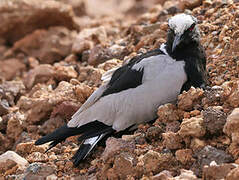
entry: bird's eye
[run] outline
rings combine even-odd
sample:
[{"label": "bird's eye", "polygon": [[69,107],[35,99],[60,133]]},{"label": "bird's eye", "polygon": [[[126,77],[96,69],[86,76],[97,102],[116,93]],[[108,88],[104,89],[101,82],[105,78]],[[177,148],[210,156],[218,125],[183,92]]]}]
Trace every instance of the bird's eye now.
[{"label": "bird's eye", "polygon": [[195,27],[195,23],[193,23],[188,29],[189,31],[193,31],[194,27]]}]

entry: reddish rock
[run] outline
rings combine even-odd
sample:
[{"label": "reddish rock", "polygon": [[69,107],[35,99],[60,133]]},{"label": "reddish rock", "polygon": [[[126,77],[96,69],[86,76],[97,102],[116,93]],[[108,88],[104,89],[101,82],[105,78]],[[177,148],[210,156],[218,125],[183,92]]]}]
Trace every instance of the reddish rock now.
[{"label": "reddish rock", "polygon": [[28,72],[24,80],[24,82],[25,86],[29,89],[33,87],[35,84],[40,83],[46,82],[51,78],[53,78],[54,72],[54,70],[52,66],[47,64],[44,64],[37,66],[33,69]]},{"label": "reddish rock", "polygon": [[1,84],[0,85],[0,96],[2,96],[2,98],[6,99],[8,102],[10,106],[14,106],[17,101],[19,97],[25,93],[25,87],[22,81],[18,80],[16,81],[6,81]]},{"label": "reddish rock", "polygon": [[35,29],[48,28],[51,26],[64,26],[70,29],[76,28],[78,26],[74,23],[73,16],[73,11],[71,6],[55,1],[42,1],[34,0],[16,1],[12,1],[11,4],[8,0],[4,0],[0,2],[0,13],[1,11],[0,20],[0,26],[5,28],[1,28],[0,32],[0,36],[4,38],[8,42],[12,43],[18,40],[28,34],[34,31]]},{"label": "reddish rock", "polygon": [[134,143],[131,141],[132,142],[121,140],[123,139],[118,139],[111,137],[107,139],[106,143],[106,147],[102,155],[102,159],[105,161],[106,161],[110,158],[113,158],[114,156],[114,155],[118,154],[118,153],[126,150],[127,151],[133,151],[133,150],[135,147]]},{"label": "reddish rock", "polygon": [[178,176],[174,177],[175,180],[199,180],[201,179],[197,178],[197,176],[190,170],[181,169],[181,174]]},{"label": "reddish rock", "polygon": [[191,9],[191,10],[203,4],[201,3],[204,1],[200,0],[180,0],[179,7],[179,8],[183,10],[187,9]]},{"label": "reddish rock", "polygon": [[138,158],[138,163],[137,168],[143,167],[144,174],[149,174],[150,172],[156,174],[164,170],[174,170],[174,167],[176,170],[177,164],[176,160],[171,153],[159,153],[155,151],[151,150],[149,150],[146,154],[142,155]]},{"label": "reddish rock", "polygon": [[38,162],[47,162],[48,160],[48,156],[45,154],[38,152],[34,152],[30,154],[29,154],[26,158],[29,163]]},{"label": "reddish rock", "polygon": [[212,162],[209,166],[207,165],[203,167],[203,173],[202,178],[205,179],[225,179],[229,172],[233,169],[237,167],[239,165],[233,164],[224,164],[218,165],[214,162]]},{"label": "reddish rock", "polygon": [[55,63],[54,66],[54,77],[59,81],[68,81],[73,78],[77,78],[78,74],[75,69],[74,66],[64,63]]},{"label": "reddish rock", "polygon": [[37,89],[33,89],[32,92],[31,96],[27,97],[28,96],[21,96],[21,97],[17,104],[21,111],[25,113],[27,120],[28,124],[34,124],[40,121],[44,118],[44,119],[48,119],[50,115],[50,114],[55,106],[65,101],[78,102],[77,97],[75,91],[75,86],[67,82],[63,81],[61,81],[57,87],[57,88],[53,90],[51,86],[39,85],[34,87]]},{"label": "reddish rock", "polygon": [[7,59],[3,61],[0,61],[0,77],[1,77],[6,80],[11,80],[18,76],[22,76],[21,75],[23,71],[26,67],[24,63],[23,63],[18,59],[13,58],[11,59]]},{"label": "reddish rock", "polygon": [[152,140],[159,141],[157,140],[161,139],[162,133],[165,132],[161,129],[163,128],[157,127],[151,127],[147,129],[146,135],[145,137],[149,140],[154,141]]},{"label": "reddish rock", "polygon": [[42,180],[46,179],[46,177],[50,175],[55,174],[56,167],[54,166],[52,166],[38,162],[37,163],[33,163],[28,166],[24,174],[24,179],[28,180],[33,179],[37,179]]},{"label": "reddish rock", "polygon": [[179,132],[178,132],[181,137],[185,137],[189,136],[196,137],[200,137],[204,136],[206,132],[204,127],[203,124],[203,120],[204,119],[200,118],[193,117],[189,119],[184,119],[180,126],[180,128]]},{"label": "reddish rock", "polygon": [[239,167],[236,168],[231,170],[227,175],[225,179],[226,180],[238,180],[239,178]]},{"label": "reddish rock", "polygon": [[91,49],[88,60],[89,64],[95,66],[106,61],[114,58],[123,60],[126,55],[128,54],[128,50],[123,46],[121,46],[114,44],[116,45],[114,45],[110,47],[105,47],[101,45],[98,45]]},{"label": "reddish rock", "polygon": [[38,58],[40,63],[51,63],[62,60],[63,59],[69,54],[70,54],[73,41],[76,35],[76,33],[70,31],[66,28],[64,27],[52,27],[47,30],[37,30],[18,41],[14,44],[13,50],[16,52],[22,52],[25,54]]},{"label": "reddish rock", "polygon": [[194,87],[190,88],[187,92],[184,92],[178,96],[178,108],[186,111],[188,110],[192,110],[194,106],[200,104],[202,97],[203,99],[204,92],[203,90],[198,88],[196,89]]},{"label": "reddish rock", "polygon": [[232,142],[238,144],[239,144],[239,139],[238,141],[239,133],[238,135],[239,125],[239,108],[235,108],[237,109],[234,109],[232,113],[227,117],[226,123],[223,129],[223,132],[232,138]]},{"label": "reddish rock", "polygon": [[169,132],[170,131],[175,133],[179,131],[180,127],[180,122],[178,121],[172,121],[174,122],[170,122],[166,124],[166,132]]},{"label": "reddish rock", "polygon": [[195,160],[192,155],[193,155],[193,151],[190,149],[179,149],[181,150],[177,150],[175,154],[176,155],[176,159],[181,162],[181,163],[185,165],[188,164],[188,165],[192,164]]},{"label": "reddish rock", "polygon": [[153,176],[152,179],[153,180],[171,180],[173,177],[171,173],[172,172],[170,172],[166,170],[165,170],[161,172],[160,173]]},{"label": "reddish rock", "polygon": [[157,116],[158,114],[158,121],[165,123],[166,123],[179,120],[179,116],[175,105],[171,104],[163,104],[165,105],[161,105],[158,109]]},{"label": "reddish rock", "polygon": [[8,119],[7,130],[7,136],[10,138],[17,140],[22,132],[23,132],[23,124],[26,120],[26,116],[23,114],[19,112],[14,113],[16,114],[11,114],[9,120]]},{"label": "reddish rock", "polygon": [[163,144],[167,149],[171,149],[173,150],[182,148],[183,146],[182,142],[183,142],[182,138],[179,135],[179,134],[172,132],[168,131],[170,132],[167,132],[162,134],[163,140]]},{"label": "reddish rock", "polygon": [[98,27],[89,29],[84,29],[77,35],[72,47],[72,51],[79,54],[86,50],[93,48],[93,46],[100,43],[100,44],[104,44],[106,43],[107,35],[104,26],[102,26]]}]

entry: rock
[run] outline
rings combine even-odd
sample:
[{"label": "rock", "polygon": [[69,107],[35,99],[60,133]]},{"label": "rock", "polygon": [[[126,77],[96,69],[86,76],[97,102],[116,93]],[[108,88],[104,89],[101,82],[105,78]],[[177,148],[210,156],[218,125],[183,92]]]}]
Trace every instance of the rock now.
[{"label": "rock", "polygon": [[227,175],[230,171],[238,166],[239,165],[233,164],[224,164],[218,165],[214,162],[211,162],[209,166],[207,165],[203,167],[203,173],[202,178],[205,179],[225,179]]},{"label": "rock", "polygon": [[153,141],[151,140],[159,141],[157,140],[161,139],[161,135],[163,132],[163,130],[159,127],[154,126],[156,127],[151,127],[147,129],[146,136],[147,139]]},{"label": "rock", "polygon": [[33,163],[28,166],[25,172],[24,179],[29,180],[34,179],[43,180],[48,176],[54,174],[56,167],[47,165],[48,164],[39,163],[40,162],[36,163]]},{"label": "rock", "polygon": [[193,164],[192,169],[197,176],[201,176],[203,167],[206,165],[210,165],[211,162],[214,161],[218,164],[227,163],[231,163],[233,160],[232,156],[228,154],[222,150],[217,149],[211,146],[207,145],[202,150],[195,154],[196,160],[197,161]]},{"label": "rock", "polygon": [[18,80],[16,81],[6,81],[1,84],[0,85],[0,96],[2,96],[2,98],[7,99],[8,102],[10,106],[14,106],[17,101],[19,97],[25,93],[25,87],[22,81]]},{"label": "rock", "polygon": [[84,29],[77,35],[72,47],[72,52],[74,53],[81,54],[83,51],[87,50],[92,49],[94,45],[99,44],[99,43],[104,45],[106,43],[107,35],[104,26],[99,26],[99,27],[88,29]]},{"label": "rock", "polygon": [[178,96],[178,108],[186,111],[191,110],[192,110],[195,105],[200,104],[200,102],[204,94],[204,91],[203,90],[198,88],[196,89],[193,87],[192,87],[186,92],[184,92]]},{"label": "rock", "polygon": [[235,81],[237,82],[233,82],[231,93],[228,98],[227,101],[231,106],[235,108],[239,106],[239,89],[238,91],[239,85],[239,81]]},{"label": "rock", "polygon": [[25,86],[29,89],[33,87],[34,85],[38,83],[42,83],[47,81],[51,78],[52,78],[54,74],[54,70],[52,66],[48,64],[42,64],[38,66],[37,66],[33,69],[28,72],[24,80],[24,82]]},{"label": "rock", "polygon": [[232,169],[227,175],[225,179],[226,180],[238,180],[239,176],[239,167]]},{"label": "rock", "polygon": [[126,152],[122,152],[124,153],[121,153],[115,157],[113,168],[115,173],[117,174],[119,179],[125,179],[128,175],[133,176],[135,176],[137,172],[136,171],[136,162],[135,155],[132,153]]},{"label": "rock", "polygon": [[110,59],[112,60],[107,60],[107,61],[103,63],[98,65],[98,68],[100,68],[104,70],[104,71],[108,71],[114,68],[117,68],[121,66],[122,65],[122,61],[121,61],[118,59]]},{"label": "rock", "polygon": [[23,114],[19,112],[17,112],[15,113],[10,115],[10,117],[8,121],[7,128],[7,135],[8,137],[13,139],[16,140],[18,139],[20,135],[23,131],[23,124],[26,120],[26,116]]},{"label": "rock", "polygon": [[[81,105],[78,104],[80,103],[76,103],[69,101],[65,101],[55,107],[54,108],[51,114],[51,118],[53,118],[59,116],[62,118],[66,120],[69,120],[75,112],[79,109]],[[84,95],[86,99],[89,95],[90,94],[88,94]]]},{"label": "rock", "polygon": [[75,86],[67,82],[63,81],[61,81],[57,87],[57,88],[53,90],[51,86],[40,85],[36,86],[32,89],[31,96],[27,97],[28,96],[21,96],[21,97],[17,104],[23,113],[24,112],[27,118],[28,125],[31,124],[35,124],[44,119],[48,119],[50,114],[55,106],[58,104],[60,104],[65,101],[78,102],[78,99],[75,92]]},{"label": "rock", "polygon": [[7,59],[3,61],[0,61],[0,77],[6,80],[11,80],[15,78],[17,76],[21,76],[21,75],[23,71],[26,67],[24,63],[23,63],[18,59],[13,58],[11,59]]},{"label": "rock", "polygon": [[184,165],[189,164],[187,165],[191,165],[195,160],[192,155],[193,155],[193,153],[191,149],[179,149],[181,150],[177,150],[175,154],[176,155],[176,159],[182,163]]},{"label": "rock", "polygon": [[134,1],[132,0],[123,0],[119,1],[115,0],[110,0],[106,2],[102,3],[102,1],[98,0],[87,0],[89,1],[85,1],[86,5],[86,11],[88,15],[95,17],[99,17],[107,15],[110,16],[115,16],[115,14],[119,14],[127,12],[127,10],[128,10],[135,5]]},{"label": "rock", "polygon": [[203,1],[201,0],[180,0],[179,7],[181,10],[190,9],[192,10],[193,9],[201,5]]},{"label": "rock", "polygon": [[32,142],[25,142],[17,144],[16,148],[16,152],[20,154],[21,155],[31,154],[33,152],[37,152],[44,153],[47,149],[48,146],[45,144],[46,145],[35,146],[34,141],[30,141]]},{"label": "rock", "polygon": [[138,169],[141,166],[143,166],[144,174],[149,174],[150,172],[154,174],[156,174],[164,170],[173,170],[177,165],[176,160],[171,153],[159,153],[155,151],[151,150],[149,150],[146,154],[142,155],[138,158],[139,161],[137,167],[138,165]]},{"label": "rock", "polygon": [[22,170],[26,169],[26,168],[28,165],[28,161],[20,156],[16,153],[12,151],[8,151],[4,153],[5,154],[0,155],[0,165],[1,163],[0,168],[1,166],[0,170],[1,172],[2,168],[6,170],[9,170],[7,169],[11,168],[16,165],[18,166],[18,169],[22,171]]},{"label": "rock", "polygon": [[52,132],[56,129],[64,125],[66,122],[63,117],[62,117],[58,115],[54,117],[52,117],[46,121],[44,123],[39,129],[39,132],[43,134],[48,134]]},{"label": "rock", "polygon": [[223,112],[223,108],[219,106],[215,106],[213,107],[209,107],[204,111],[203,112],[203,123],[206,129],[206,131],[210,133],[210,134],[214,134],[217,135],[222,133],[223,127],[226,122],[226,118],[227,118],[226,114]]},{"label": "rock", "polygon": [[179,116],[177,112],[176,106],[172,104],[163,104],[165,105],[161,105],[158,109],[157,116],[158,114],[158,121],[165,123],[166,123],[179,120]]},{"label": "rock", "polygon": [[120,46],[115,44],[115,45],[112,46],[107,48],[108,47],[101,46],[103,45],[98,45],[93,48],[90,52],[88,61],[90,65],[94,65],[95,66],[108,60],[114,58],[123,60],[126,55],[128,54],[128,50],[123,46]]},{"label": "rock", "polygon": [[78,79],[80,82],[84,82],[85,84],[93,86],[97,86],[101,85],[102,81],[101,82],[101,77],[104,72],[102,72],[102,70],[95,68],[94,68],[91,66],[84,67],[80,66],[79,65],[79,69],[80,75],[79,73]]},{"label": "rock", "polygon": [[78,28],[73,19],[74,14],[71,6],[55,1],[49,1],[51,0],[43,1],[34,0],[14,1],[9,2],[8,0],[3,0],[0,4],[0,12],[2,12],[0,18],[0,26],[5,28],[1,28],[0,32],[0,36],[4,38],[7,42],[12,43],[18,40],[37,29],[48,28],[52,26],[64,26],[70,29]]},{"label": "rock", "polygon": [[170,132],[170,131],[162,134],[163,140],[163,145],[168,149],[169,149],[173,150],[182,148],[183,146],[182,142],[183,142],[182,138],[180,137],[178,133]]},{"label": "rock", "polygon": [[38,162],[47,162],[48,160],[48,156],[45,154],[38,152],[34,152],[30,154],[29,154],[26,159],[27,159],[29,163]]},{"label": "rock", "polygon": [[74,66],[66,64],[56,63],[54,65],[54,77],[59,81],[68,81],[73,78],[77,78],[78,74],[75,69]]},{"label": "rock", "polygon": [[195,174],[191,171],[189,170],[181,169],[181,174],[178,176],[174,177],[174,180],[199,180]]},{"label": "rock", "polygon": [[63,60],[66,56],[70,54],[73,42],[76,36],[76,33],[71,31],[64,27],[51,27],[47,30],[42,29],[38,30],[37,30],[21,39],[14,44],[13,49],[14,52],[22,52],[25,54],[38,58],[40,63],[53,63],[57,61]]},{"label": "rock", "polygon": [[223,132],[229,136],[232,137],[232,142],[238,144],[239,144],[238,136],[239,134],[238,135],[239,125],[239,108],[235,108],[229,116],[227,118],[225,126],[224,124]]},{"label": "rock", "polygon": [[121,140],[123,139],[118,139],[111,137],[107,139],[106,143],[106,147],[101,157],[104,161],[108,161],[109,158],[113,158],[114,156],[120,152],[127,151],[133,151],[135,147],[135,144],[131,141],[132,142]]},{"label": "rock", "polygon": [[153,180],[171,180],[173,177],[171,173],[172,172],[170,172],[166,170],[165,170],[161,172],[160,173],[153,176],[152,179]]},{"label": "rock", "polygon": [[180,126],[180,128],[179,132],[178,132],[181,137],[191,136],[194,137],[200,137],[204,136],[206,132],[204,127],[203,126],[203,120],[204,119],[200,118],[193,117],[189,119],[184,119]]},{"label": "rock", "polygon": [[0,101],[0,116],[7,114],[9,109],[9,104],[7,100],[5,99],[1,100]]},{"label": "rock", "polygon": [[178,121],[172,121],[174,122],[170,122],[166,124],[166,132],[169,132],[170,131],[175,133],[179,131],[180,127],[180,122]]},{"label": "rock", "polygon": [[201,150],[205,145],[206,147],[206,142],[197,138],[193,138],[191,141],[190,148],[194,151],[196,151]]}]

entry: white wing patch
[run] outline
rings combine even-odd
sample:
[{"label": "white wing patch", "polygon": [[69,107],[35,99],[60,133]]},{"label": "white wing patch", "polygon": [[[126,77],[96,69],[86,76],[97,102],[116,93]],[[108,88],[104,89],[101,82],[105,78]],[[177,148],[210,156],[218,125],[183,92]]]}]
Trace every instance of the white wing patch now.
[{"label": "white wing patch", "polygon": [[103,82],[104,83],[108,83],[110,81],[113,74],[119,67],[114,67],[116,68],[113,68],[109,70],[102,75],[101,79]]}]

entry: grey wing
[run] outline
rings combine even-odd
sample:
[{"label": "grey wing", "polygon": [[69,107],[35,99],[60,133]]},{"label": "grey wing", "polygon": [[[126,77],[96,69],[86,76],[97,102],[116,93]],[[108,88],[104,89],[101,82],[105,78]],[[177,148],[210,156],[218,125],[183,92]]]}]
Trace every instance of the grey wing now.
[{"label": "grey wing", "polygon": [[75,121],[72,119],[78,119],[79,116],[81,112],[82,112],[91,106],[96,102],[99,100],[103,93],[107,88],[107,85],[109,84],[104,84],[100,86],[87,100],[74,115],[73,115],[71,120]]}]

